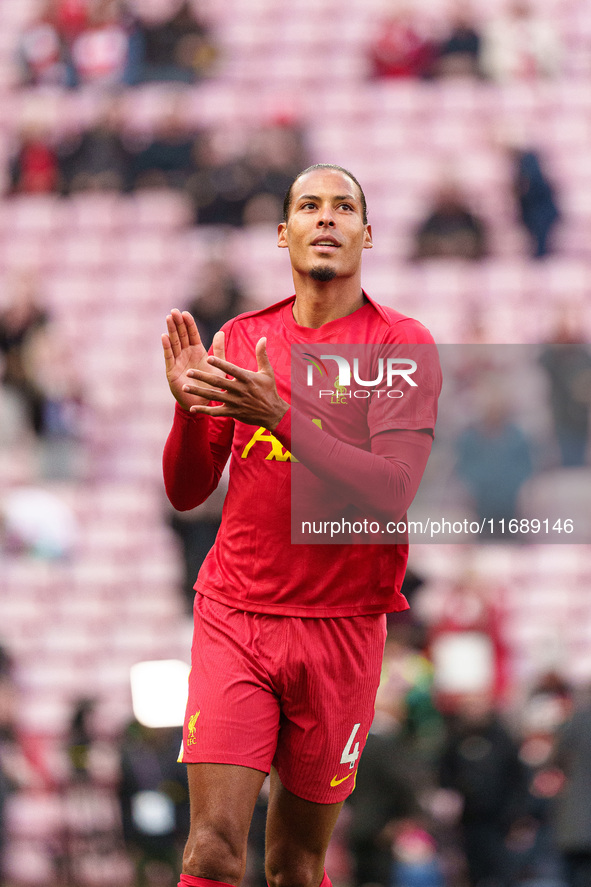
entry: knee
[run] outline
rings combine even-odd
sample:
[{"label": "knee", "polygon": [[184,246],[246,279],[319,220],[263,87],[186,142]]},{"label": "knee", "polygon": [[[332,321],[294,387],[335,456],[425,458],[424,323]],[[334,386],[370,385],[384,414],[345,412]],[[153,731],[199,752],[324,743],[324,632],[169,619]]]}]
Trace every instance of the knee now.
[{"label": "knee", "polygon": [[323,863],[315,858],[303,856],[284,864],[278,863],[274,864],[272,860],[268,860],[266,866],[266,876],[269,887],[319,887],[323,879],[324,873]]},{"label": "knee", "polygon": [[244,874],[246,862],[246,851],[236,839],[232,836],[231,831],[213,826],[201,826],[192,830],[188,839],[183,856],[183,872],[189,875],[223,882],[232,885],[238,885]]}]

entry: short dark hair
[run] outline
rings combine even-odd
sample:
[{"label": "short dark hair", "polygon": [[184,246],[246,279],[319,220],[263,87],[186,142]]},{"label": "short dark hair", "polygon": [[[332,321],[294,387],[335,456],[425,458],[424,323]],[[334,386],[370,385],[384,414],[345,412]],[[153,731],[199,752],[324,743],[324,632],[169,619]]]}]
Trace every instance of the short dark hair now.
[{"label": "short dark hair", "polygon": [[317,163],[301,171],[294,179],[285,195],[283,207],[283,221],[287,222],[291,204],[293,187],[299,178],[308,173],[317,170],[335,170],[344,174],[352,180],[358,188],[361,196],[362,209],[363,213],[363,223],[368,224],[367,205],[365,195],[363,190],[357,178],[349,171],[341,166],[335,164],[321,163]]}]

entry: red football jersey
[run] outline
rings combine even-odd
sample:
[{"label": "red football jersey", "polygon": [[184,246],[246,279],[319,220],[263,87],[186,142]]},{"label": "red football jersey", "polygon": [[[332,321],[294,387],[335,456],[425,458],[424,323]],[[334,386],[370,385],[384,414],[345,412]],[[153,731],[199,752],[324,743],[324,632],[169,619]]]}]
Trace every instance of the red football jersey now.
[{"label": "red football jersey", "polygon": [[[195,587],[203,594],[229,606],[253,612],[309,617],[334,617],[398,611],[409,607],[400,591],[408,556],[407,544],[292,544],[291,509],[292,457],[285,444],[290,442],[290,409],[275,432],[222,417],[195,417],[177,407],[175,422],[188,436],[207,433],[218,471],[230,456],[229,484],[217,539],[201,568]],[[367,300],[356,312],[313,329],[297,325],[291,312],[295,296],[267,308],[241,315],[224,326],[227,360],[246,369],[256,370],[255,344],[263,336],[267,336],[267,352],[281,398],[291,403],[291,345],[345,344],[434,344],[429,331],[416,320]],[[396,410],[393,429],[434,432],[441,379],[438,362],[426,393],[423,389],[414,405]],[[359,440],[359,422],[349,443],[371,455],[371,438],[387,430],[383,408],[363,402],[366,411],[365,440]],[[200,471],[186,444],[164,458],[165,477],[175,472],[178,478]],[[322,431],[331,433],[325,422]]]}]

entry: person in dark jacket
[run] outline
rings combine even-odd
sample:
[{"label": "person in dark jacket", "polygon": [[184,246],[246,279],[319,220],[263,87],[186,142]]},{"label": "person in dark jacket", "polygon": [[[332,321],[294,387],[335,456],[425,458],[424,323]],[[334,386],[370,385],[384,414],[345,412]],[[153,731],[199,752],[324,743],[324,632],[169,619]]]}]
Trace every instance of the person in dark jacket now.
[{"label": "person in dark jacket", "polygon": [[470,887],[509,887],[513,883],[511,875],[512,860],[507,841],[512,825],[526,813],[526,788],[525,771],[519,759],[517,745],[493,707],[488,694],[467,694],[460,700],[456,713],[450,721],[447,738],[442,751],[439,764],[439,779],[442,787],[457,792],[462,802],[461,824],[463,847],[468,870]]},{"label": "person in dark jacket", "polygon": [[591,702],[587,699],[584,704],[577,707],[572,717],[559,733],[555,753],[555,762],[561,769],[565,778],[562,790],[557,800],[554,821],[555,841],[564,859],[568,887],[587,887],[591,882]]},{"label": "person in dark jacket", "polygon": [[551,250],[550,236],[560,216],[553,188],[544,171],[538,154],[532,150],[516,150],[514,157],[514,183],[520,218],[531,239],[532,257],[540,258],[548,254]]}]

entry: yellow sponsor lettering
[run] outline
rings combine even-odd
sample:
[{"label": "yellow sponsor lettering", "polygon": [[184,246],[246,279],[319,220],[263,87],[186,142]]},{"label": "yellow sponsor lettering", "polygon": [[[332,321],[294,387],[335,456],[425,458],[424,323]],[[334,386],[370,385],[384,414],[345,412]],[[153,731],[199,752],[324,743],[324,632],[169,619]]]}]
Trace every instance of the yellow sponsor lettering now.
[{"label": "yellow sponsor lettering", "polygon": [[[258,427],[244,448],[241,454],[241,458],[246,459],[255,443],[264,442],[271,444],[271,448],[264,460],[289,461],[299,461],[286,449],[285,449],[269,430],[263,427]],[[312,419],[313,423],[322,428],[321,419]]]},{"label": "yellow sponsor lettering", "polygon": [[271,444],[271,449],[265,458],[266,460],[289,461],[293,460],[291,453],[282,447],[281,443],[276,439],[272,433],[263,427],[259,427],[255,432],[250,440],[246,445],[241,455],[243,459],[247,457],[254,444],[258,442],[266,442]]}]

